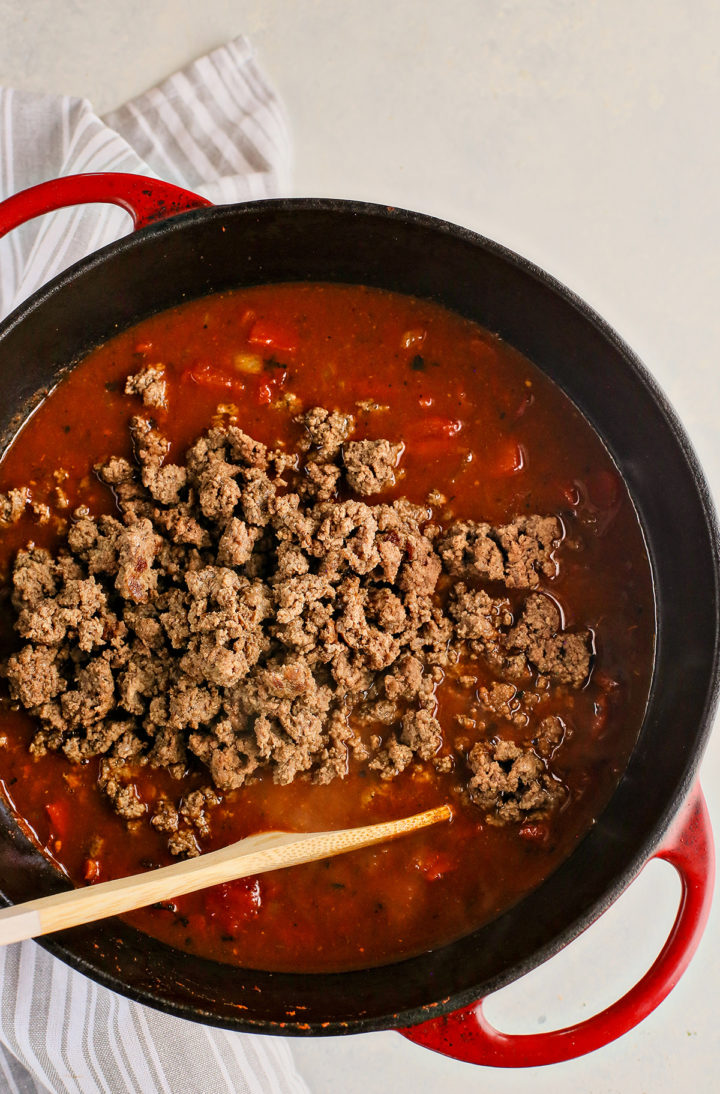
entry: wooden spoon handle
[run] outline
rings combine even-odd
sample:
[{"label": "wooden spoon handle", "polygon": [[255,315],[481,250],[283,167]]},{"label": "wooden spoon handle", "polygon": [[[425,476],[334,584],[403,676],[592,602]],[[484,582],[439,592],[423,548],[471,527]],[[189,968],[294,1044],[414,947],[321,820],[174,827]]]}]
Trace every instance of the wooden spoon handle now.
[{"label": "wooden spoon handle", "polygon": [[332,856],[387,840],[452,817],[452,809],[448,804],[402,819],[359,828],[316,833],[296,833],[268,832],[247,838],[219,850],[145,873],[68,891],[37,899],[0,911],[0,946],[122,913],[218,884],[244,877]]}]

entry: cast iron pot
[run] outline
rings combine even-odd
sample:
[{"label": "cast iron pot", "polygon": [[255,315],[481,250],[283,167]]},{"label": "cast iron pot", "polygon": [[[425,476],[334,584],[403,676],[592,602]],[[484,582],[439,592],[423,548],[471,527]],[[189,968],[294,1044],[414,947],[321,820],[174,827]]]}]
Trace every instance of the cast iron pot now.
[{"label": "cast iron pot", "polygon": [[[519,1066],[571,1058],[611,1040],[643,1018],[670,990],[690,960],[707,918],[713,882],[712,835],[695,774],[712,721],[718,678],[718,535],[707,487],[686,435],[661,392],[632,352],[599,317],[561,285],[520,257],[464,229],[414,213],[345,201],[280,199],[218,208],[183,190],[136,175],[83,175],[43,184],[0,204],[0,235],[41,212],[86,201],[110,201],[130,211],[138,231],[75,265],[23,304],[0,327],[0,438],[3,450],[37,400],[68,368],[117,331],[181,301],[224,289],[277,281],[327,281],[361,283],[433,299],[495,331],[539,366],[568,394],[601,436],[629,487],[645,533],[654,577],[657,612],[656,660],[650,699],[640,735],[620,784],[598,822],[560,869],[506,914],[454,944],[390,966],[336,975],[294,975],[241,970],[180,953],[114,920],[52,936],[41,942],[49,951],[97,981],[133,999],[186,1018],[248,1032],[321,1035],[398,1028],[419,1043],[472,1062]],[[540,1036],[509,1037],[488,1026],[478,1000],[546,960],[593,922],[656,854],[672,861],[682,878],[683,898],[671,936],[654,966],[624,999],[584,1024]],[[0,804],[0,875],[5,903],[13,903],[60,890],[65,885]]]}]

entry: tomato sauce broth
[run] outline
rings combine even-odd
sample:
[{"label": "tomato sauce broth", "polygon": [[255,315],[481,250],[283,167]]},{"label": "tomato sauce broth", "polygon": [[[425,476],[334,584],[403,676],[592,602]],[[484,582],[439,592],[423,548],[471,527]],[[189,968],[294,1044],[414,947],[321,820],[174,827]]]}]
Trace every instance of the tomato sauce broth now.
[{"label": "tomato sauce broth", "polygon": [[[442,524],[458,518],[503,522],[523,513],[558,514],[565,530],[558,578],[542,583],[564,612],[564,625],[591,627],[595,645],[595,665],[588,684],[551,705],[572,731],[552,763],[570,792],[562,810],[549,824],[494,827],[456,792],[457,776],[440,774],[423,762],[389,781],[352,760],[347,778],[320,787],[298,778],[290,786],[275,786],[266,778],[222,797],[203,851],[274,827],[294,831],[325,830],[395,818],[451,800],[455,819],[392,843],[197,893],[127,916],[130,923],[178,948],[246,967],[308,972],[368,967],[432,949],[483,925],[541,882],[570,852],[606,804],[628,760],[642,720],[652,670],[654,611],[649,562],[629,494],[599,439],[563,393],[533,365],[495,336],[433,303],[360,287],[328,285],[280,285],[233,291],[181,305],[116,336],[75,368],[30,418],[0,463],[0,490],[28,484],[34,501],[50,504],[54,518],[43,526],[27,516],[1,533],[0,574],[5,586],[16,550],[30,541],[55,549],[63,530],[63,518],[83,504],[95,513],[115,511],[112,495],[94,476],[92,466],[112,454],[131,457],[128,422],[139,402],[123,393],[125,377],[146,363],[164,364],[169,410],[153,414],[170,442],[172,461],[221,414],[267,445],[292,444],[301,433],[294,419],[300,409],[318,405],[356,414],[357,436],[404,441],[403,472],[391,494],[424,504],[433,490],[432,514]],[[5,701],[1,717],[0,775],[5,795],[30,837],[74,883],[85,885],[170,863],[165,838],[145,821],[125,823],[97,789],[97,759],[75,767],[57,753],[34,758],[26,750],[35,728],[30,718]],[[449,674],[438,690],[438,714],[447,744],[473,735],[454,720],[467,711],[468,697]],[[135,778],[145,801],[207,785],[207,773],[190,769],[181,783],[146,765]],[[3,655],[15,645],[8,607],[1,616]],[[478,688],[493,679],[487,668],[475,661],[458,668],[477,677]]]}]

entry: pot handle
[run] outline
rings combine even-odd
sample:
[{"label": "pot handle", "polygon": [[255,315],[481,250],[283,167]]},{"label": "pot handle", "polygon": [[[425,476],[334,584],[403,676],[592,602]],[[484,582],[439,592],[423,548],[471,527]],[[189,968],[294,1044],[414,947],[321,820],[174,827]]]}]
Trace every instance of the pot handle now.
[{"label": "pot handle", "polygon": [[72,175],[46,181],[15,194],[0,204],[0,238],[13,229],[36,217],[64,207],[88,203],[110,203],[119,206],[131,215],[135,230],[190,210],[212,205],[207,199],[172,184],[144,176],[125,173],[102,172]]},{"label": "pot handle", "polygon": [[650,1014],[670,992],[686,969],[699,942],[709,914],[714,883],[714,859],[712,829],[705,801],[699,784],[694,788],[662,845],[653,856],[670,862],[679,874],[682,885],[680,904],[673,927],[660,955],[642,979],[616,1003],[584,1022],[548,1033],[528,1035],[511,1035],[500,1032],[488,1022],[483,1012],[483,1000],[443,1017],[435,1018],[399,1032],[415,1043],[461,1061],[489,1066],[514,1068],[544,1065],[572,1059],[593,1051],[623,1035]]}]

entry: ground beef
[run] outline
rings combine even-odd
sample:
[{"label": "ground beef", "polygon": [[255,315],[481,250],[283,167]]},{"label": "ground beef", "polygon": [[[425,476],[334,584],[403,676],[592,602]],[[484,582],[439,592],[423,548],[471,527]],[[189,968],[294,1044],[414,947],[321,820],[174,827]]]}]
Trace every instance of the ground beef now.
[{"label": "ground beef", "polygon": [[128,779],[125,765],[120,757],[109,757],[101,761],[98,783],[107,795],[117,813],[128,820],[136,820],[145,815],[148,810],[138,792],[136,785]]},{"label": "ground beef", "polygon": [[482,687],[478,690],[478,698],[482,707],[491,714],[508,721],[523,724],[523,716],[520,710],[520,702],[517,696],[517,688],[511,683],[494,682],[490,688]]},{"label": "ground beef", "polygon": [[378,771],[382,778],[387,779],[394,778],[408,767],[413,758],[413,751],[411,747],[399,742],[394,734],[388,738],[384,748],[380,749],[374,758],[370,761],[369,766],[372,770]]},{"label": "ground beef", "polygon": [[159,831],[171,834],[177,832],[180,821],[178,810],[174,806],[167,798],[163,798],[157,804],[150,823]]},{"label": "ground beef", "polygon": [[344,459],[347,481],[351,489],[358,494],[367,495],[379,493],[395,483],[395,470],[404,446],[400,444],[392,444],[386,439],[348,442],[344,449]]},{"label": "ground beef", "polygon": [[109,485],[114,486],[133,482],[135,478],[135,471],[133,467],[126,459],[119,457],[111,457],[105,464],[99,465],[96,469],[101,478]]},{"label": "ground beef", "polygon": [[326,462],[313,453],[305,462],[305,479],[299,488],[300,496],[305,499],[313,499],[317,501],[327,501],[335,496],[341,476],[341,470],[336,464]]},{"label": "ground beef", "polygon": [[30,492],[28,488],[23,488],[19,489],[15,488],[4,494],[0,494],[0,526],[17,523],[25,512],[26,508],[30,501]]},{"label": "ground beef", "polygon": [[455,622],[456,632],[459,638],[472,640],[482,647],[491,647],[497,645],[501,626],[508,626],[512,620],[508,599],[494,599],[483,589],[469,588],[462,582],[454,586],[451,592],[448,611]]},{"label": "ground beef", "polygon": [[312,447],[318,450],[328,459],[333,459],[338,455],[341,446],[354,429],[355,423],[353,415],[345,415],[335,411],[331,412],[324,408],[314,407],[298,418],[298,422],[304,427],[305,435],[300,443],[301,449],[306,450]]},{"label": "ground beef", "polygon": [[115,681],[108,659],[104,656],[94,658],[76,670],[75,675],[76,688],[65,691],[60,700],[63,718],[69,728],[81,730],[90,727],[107,716],[114,707],[115,693]]},{"label": "ground beef", "polygon": [[522,650],[530,663],[539,671],[575,688],[582,686],[589,673],[591,658],[591,634],[587,631],[575,633],[561,632],[560,612],[554,602],[546,595],[535,593],[528,597],[518,622],[508,633],[505,640],[506,646]]},{"label": "ground beef", "polygon": [[[443,529],[406,498],[369,505],[356,495],[376,495],[392,485],[403,445],[389,440],[348,440],[356,426],[352,416],[315,407],[298,419],[302,432],[296,451],[269,450],[234,426],[212,428],[189,448],[183,462],[167,463],[170,445],[153,420],[138,415],[130,423],[136,462],[112,456],[95,470],[116,495],[118,517],[78,512],[56,557],[31,545],[15,557],[12,599],[21,646],[2,666],[12,697],[40,721],[32,751],[60,750],[74,763],[100,756],[100,784],[118,812],[133,823],[143,818],[168,836],[173,854],[197,855],[220,797],[267,771],[281,785],[301,776],[322,784],[345,776],[351,754],[388,779],[422,763],[453,773],[493,823],[511,823],[548,814],[560,801],[562,789],[547,766],[567,735],[564,724],[544,706],[542,722],[533,719],[533,672],[561,688],[582,686],[591,668],[590,632],[563,632],[559,611],[548,595],[533,590],[555,574],[562,529],[556,517],[524,516],[501,526],[464,521]],[[464,724],[482,739],[452,752],[436,715],[436,690],[458,662],[482,658],[497,680],[477,690]],[[165,768],[178,779],[190,768],[203,769],[213,784],[173,802],[165,796],[145,802],[136,783],[138,767]],[[127,392],[156,398],[161,377],[151,365],[127,381]],[[0,499],[0,521],[25,511],[26,492],[14,490]],[[491,737],[498,720],[526,736],[525,745]],[[465,671],[463,688],[474,689],[477,679]],[[372,724],[368,740],[357,728]]]},{"label": "ground beef", "polygon": [[220,798],[210,786],[190,792],[182,801],[179,812],[181,817],[189,824],[193,825],[201,837],[207,837],[210,833],[210,824],[208,811],[220,804]]},{"label": "ground beef", "polygon": [[554,714],[543,719],[538,726],[537,735],[533,743],[536,752],[543,757],[550,758],[560,746],[568,735],[568,730],[562,719]]},{"label": "ground beef", "polygon": [[521,517],[508,524],[494,527],[486,523],[467,521],[453,524],[441,538],[438,547],[446,571],[453,576],[478,577],[486,580],[502,582],[509,588],[537,588],[542,576],[552,578],[557,573],[553,553],[562,539],[562,526],[556,517],[527,516]]},{"label": "ground beef", "polygon": [[41,645],[25,645],[19,653],[10,656],[4,670],[10,686],[11,693],[26,708],[36,710],[67,689],[67,683],[60,670],[63,660],[55,649],[47,648]]},{"label": "ground beef", "polygon": [[565,797],[565,791],[561,783],[548,773],[545,763],[530,746],[524,748],[510,740],[499,739],[489,742],[479,742],[472,748],[467,761],[473,774],[469,784],[470,797],[485,812],[488,823],[499,824],[540,820],[556,809]]},{"label": "ground beef", "polygon": [[422,759],[431,759],[442,745],[443,740],[440,722],[425,710],[407,712],[402,721],[402,728],[401,741]]},{"label": "ground beef", "polygon": [[120,533],[117,544],[118,564],[115,586],[118,592],[123,599],[141,603],[146,602],[157,587],[158,573],[152,569],[154,559],[160,545],[160,537],[156,535],[150,520],[142,519]]},{"label": "ground beef", "polygon": [[441,538],[438,547],[443,564],[447,572],[454,576],[463,576],[478,577],[491,581],[503,581],[505,573],[504,559],[498,544],[492,534],[492,530],[489,524],[466,521],[453,524]]},{"label": "ground beef", "polygon": [[231,517],[228,522],[219,541],[217,559],[221,564],[231,566],[242,566],[249,560],[261,531],[257,528],[251,528],[244,522],[235,517]]},{"label": "ground beef", "polygon": [[168,841],[168,848],[172,854],[179,856],[191,857],[195,857],[200,854],[200,847],[196,837],[190,828],[183,828],[171,835]]},{"label": "ground beef", "polygon": [[145,406],[160,409],[167,409],[167,386],[164,376],[164,367],[160,365],[147,365],[138,373],[127,377],[125,385],[125,393],[140,395]]}]

